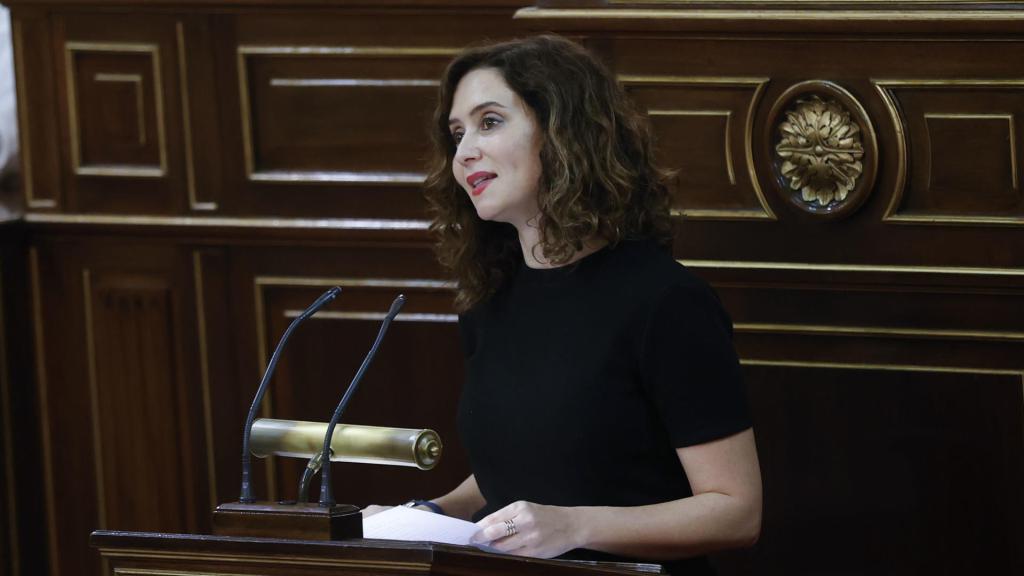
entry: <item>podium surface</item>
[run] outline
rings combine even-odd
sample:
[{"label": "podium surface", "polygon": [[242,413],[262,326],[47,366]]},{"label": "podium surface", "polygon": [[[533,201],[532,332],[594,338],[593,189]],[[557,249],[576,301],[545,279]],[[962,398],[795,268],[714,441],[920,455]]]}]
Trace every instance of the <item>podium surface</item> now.
[{"label": "podium surface", "polygon": [[358,539],[338,541],[314,541],[167,533],[95,531],[89,540],[103,558],[106,574],[201,574],[205,576],[255,574],[267,576],[302,575],[338,576],[391,574],[456,575],[538,575],[565,576],[650,574],[655,565],[626,565],[537,559],[489,553],[471,547],[422,542]]}]

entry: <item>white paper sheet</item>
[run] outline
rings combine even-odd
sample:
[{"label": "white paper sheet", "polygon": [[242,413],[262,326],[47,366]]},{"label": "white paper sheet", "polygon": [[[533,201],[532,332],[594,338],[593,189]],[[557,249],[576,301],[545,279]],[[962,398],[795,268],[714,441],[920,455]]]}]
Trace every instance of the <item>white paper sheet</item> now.
[{"label": "white paper sheet", "polygon": [[451,517],[406,507],[397,506],[363,519],[363,532],[365,538],[413,541],[425,541],[461,545],[472,545],[469,540],[479,529],[476,524]]}]

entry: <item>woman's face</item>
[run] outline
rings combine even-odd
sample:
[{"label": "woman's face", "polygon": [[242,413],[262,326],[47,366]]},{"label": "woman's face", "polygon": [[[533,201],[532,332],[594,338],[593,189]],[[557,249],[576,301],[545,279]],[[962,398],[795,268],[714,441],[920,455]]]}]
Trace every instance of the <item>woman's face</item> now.
[{"label": "woman's face", "polygon": [[470,71],[462,78],[456,88],[449,118],[449,127],[457,147],[453,164],[453,175],[470,197],[480,219],[510,223],[520,229],[539,213],[537,197],[542,171],[540,156],[542,134],[533,113],[516,93],[505,82],[499,71],[492,68],[481,68]]}]

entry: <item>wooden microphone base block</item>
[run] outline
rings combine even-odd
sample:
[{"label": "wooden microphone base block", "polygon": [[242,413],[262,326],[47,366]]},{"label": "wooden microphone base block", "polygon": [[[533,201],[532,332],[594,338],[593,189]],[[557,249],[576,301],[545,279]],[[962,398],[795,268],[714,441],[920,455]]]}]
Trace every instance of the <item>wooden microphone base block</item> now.
[{"label": "wooden microphone base block", "polygon": [[247,536],[310,540],[340,540],[362,537],[362,513],[356,506],[342,504],[327,508],[314,503],[284,503],[258,502],[250,504],[233,502],[219,505],[213,513],[212,521],[214,534],[226,536]]}]

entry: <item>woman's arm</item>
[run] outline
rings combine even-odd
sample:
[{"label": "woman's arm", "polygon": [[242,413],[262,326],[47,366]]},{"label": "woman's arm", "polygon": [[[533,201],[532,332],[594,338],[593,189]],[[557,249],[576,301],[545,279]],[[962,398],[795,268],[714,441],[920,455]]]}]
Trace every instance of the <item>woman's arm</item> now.
[{"label": "woman's arm", "polygon": [[486,503],[477,485],[475,477],[471,474],[453,490],[442,497],[431,499],[445,511],[446,515],[469,521],[473,514],[482,508]]},{"label": "woman's arm", "polygon": [[[481,541],[495,540],[492,545],[501,550],[524,556],[553,557],[575,548],[585,548],[623,555],[655,559],[673,559],[700,555],[722,549],[751,546],[760,536],[762,496],[761,478],[752,428],[728,437],[676,450],[691,485],[693,497],[640,507],[558,507],[516,502],[480,520],[481,531],[475,539]],[[512,520],[517,530],[515,535],[507,536],[506,520]]]}]

